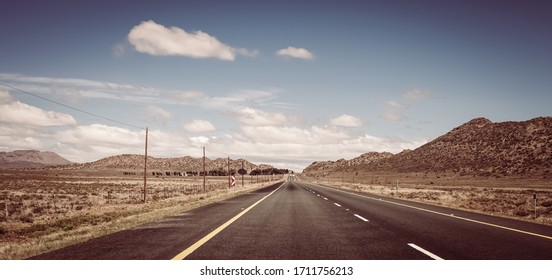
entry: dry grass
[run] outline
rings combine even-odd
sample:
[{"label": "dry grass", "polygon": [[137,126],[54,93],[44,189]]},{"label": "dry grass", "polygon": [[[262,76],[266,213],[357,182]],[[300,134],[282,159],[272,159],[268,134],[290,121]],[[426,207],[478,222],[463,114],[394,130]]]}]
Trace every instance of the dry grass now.
[{"label": "dry grass", "polygon": [[[385,196],[454,208],[543,224],[552,225],[552,189],[549,182],[537,179],[511,178],[494,179],[484,178],[470,178],[448,177],[443,175],[413,174],[371,174],[373,175],[355,176],[313,177],[302,176],[301,179],[326,185]],[[536,215],[533,196],[537,194]]]},{"label": "dry grass", "polygon": [[143,204],[143,178],[139,175],[124,176],[122,172],[114,171],[109,173],[102,171],[34,171],[30,172],[0,172],[0,259],[21,259],[84,241],[89,239],[125,229],[210,203],[238,195],[267,185],[267,181],[258,183],[247,180],[243,189],[238,176],[238,188],[233,190],[227,188],[227,177],[208,177],[205,192],[202,185],[203,181],[202,177],[148,177],[147,203]]}]

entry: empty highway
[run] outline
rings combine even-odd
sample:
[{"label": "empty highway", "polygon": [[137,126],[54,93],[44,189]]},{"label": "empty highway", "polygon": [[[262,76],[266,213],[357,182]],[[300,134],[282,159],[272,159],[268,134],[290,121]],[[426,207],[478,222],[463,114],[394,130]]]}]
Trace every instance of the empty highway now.
[{"label": "empty highway", "polygon": [[320,260],[335,259],[375,260],[488,259],[552,259],[552,227],[446,208],[346,191],[300,181],[286,181],[237,197],[202,207],[154,222],[37,256],[32,259],[206,259],[210,260],[243,259],[261,260],[298,259]]}]

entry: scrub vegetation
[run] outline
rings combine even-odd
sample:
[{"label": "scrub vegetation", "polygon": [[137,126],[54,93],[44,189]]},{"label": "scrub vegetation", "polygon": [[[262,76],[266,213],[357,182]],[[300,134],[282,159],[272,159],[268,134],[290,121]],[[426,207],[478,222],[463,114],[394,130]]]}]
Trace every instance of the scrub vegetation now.
[{"label": "scrub vegetation", "polygon": [[244,176],[244,187],[241,186],[241,177],[237,175],[237,187],[229,189],[227,177],[207,177],[205,191],[203,187],[203,177],[151,176],[147,178],[147,203],[143,203],[144,185],[142,172],[133,172],[90,170],[77,170],[47,171],[0,171],[0,259],[21,259],[131,227],[227,198],[264,186],[280,177],[262,176]]}]

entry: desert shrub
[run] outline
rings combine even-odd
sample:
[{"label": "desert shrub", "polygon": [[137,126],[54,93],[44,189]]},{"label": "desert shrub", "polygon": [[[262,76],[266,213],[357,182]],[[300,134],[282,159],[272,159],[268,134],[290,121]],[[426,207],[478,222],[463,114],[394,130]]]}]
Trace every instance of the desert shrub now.
[{"label": "desert shrub", "polygon": [[6,227],[2,225],[0,225],[0,235],[6,234],[8,231]]},{"label": "desert shrub", "polygon": [[75,228],[75,226],[72,220],[62,220],[57,223],[57,226],[65,231],[71,230]]},{"label": "desert shrub", "polygon": [[528,202],[524,200],[518,200],[514,202],[514,205],[517,207],[519,207],[526,204]]},{"label": "desert shrub", "polygon": [[552,200],[547,200],[549,201],[545,201],[540,204],[541,206],[546,207],[552,207]]},{"label": "desert shrub", "polygon": [[21,213],[21,208],[22,210],[23,204],[21,203],[10,203],[12,204],[8,204],[8,210],[9,216],[10,216]]},{"label": "desert shrub", "polygon": [[41,214],[43,213],[45,209],[41,206],[37,206],[33,208],[32,211],[33,214]]},{"label": "desert shrub", "polygon": [[523,217],[530,215],[530,213],[525,209],[518,209],[514,211],[514,215],[516,216]]},{"label": "desert shrub", "polygon": [[34,224],[29,227],[26,227],[18,231],[19,233],[24,235],[27,234],[31,234],[37,232],[43,232],[48,230],[49,228],[49,226],[45,224]]},{"label": "desert shrub", "polygon": [[21,221],[25,223],[33,223],[34,221],[31,215],[26,215],[22,216],[18,219]]}]

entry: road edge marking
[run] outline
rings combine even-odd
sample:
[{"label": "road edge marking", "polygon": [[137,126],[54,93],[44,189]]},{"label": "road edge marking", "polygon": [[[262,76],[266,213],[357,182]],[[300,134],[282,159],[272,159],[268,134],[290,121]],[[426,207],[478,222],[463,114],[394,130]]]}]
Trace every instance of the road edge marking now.
[{"label": "road edge marking", "polygon": [[415,244],[411,243],[407,243],[407,245],[428,256],[435,260],[444,260],[444,259],[430,252]]},{"label": "road edge marking", "polygon": [[391,201],[387,200],[383,200],[380,198],[375,198],[364,195],[362,195],[340,189],[332,188],[320,185],[316,185],[323,188],[327,188],[341,192],[347,193],[356,196],[373,200],[387,203],[401,206],[431,213],[451,218],[458,219],[466,221],[480,224],[488,226],[502,229],[524,234],[542,238],[552,240],[552,236],[545,235],[531,232],[517,229],[508,227],[486,222],[476,220],[459,216],[452,216],[449,214],[444,213],[423,208],[401,203]]},{"label": "road edge marking", "polygon": [[279,187],[253,204],[223,224],[205,236],[183,251],[175,256],[170,260],[182,260],[192,253],[219,233],[249,211],[261,202],[280,189],[284,185],[288,182],[283,182]]}]

